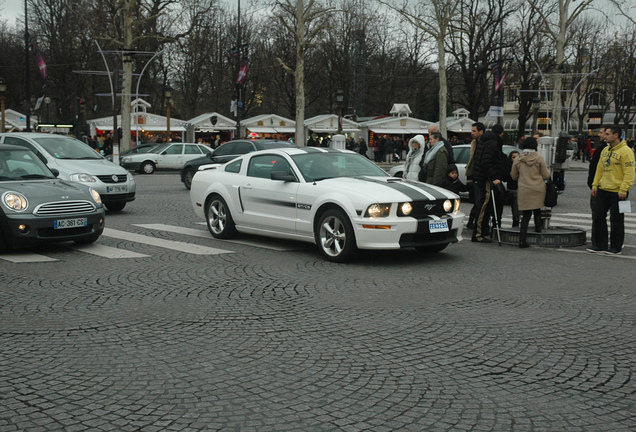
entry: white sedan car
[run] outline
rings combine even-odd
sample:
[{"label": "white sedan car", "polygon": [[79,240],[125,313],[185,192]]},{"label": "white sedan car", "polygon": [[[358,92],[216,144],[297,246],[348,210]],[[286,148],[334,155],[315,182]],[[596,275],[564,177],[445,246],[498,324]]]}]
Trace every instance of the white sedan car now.
[{"label": "white sedan car", "polygon": [[443,250],[447,245],[461,240],[462,223],[465,215],[459,211],[460,200],[458,196],[444,189],[422,183],[392,177],[367,159],[351,151],[308,147],[264,150],[246,154],[223,165],[202,166],[192,179],[191,202],[196,215],[207,221],[208,228],[214,237],[223,239],[235,237],[238,232],[305,241],[317,244],[322,255],[330,261],[343,262],[353,258],[356,249],[395,249],[413,247],[420,251],[429,253]]},{"label": "white sedan car", "polygon": [[120,161],[120,165],[129,170],[136,171],[142,174],[152,174],[157,169],[181,169],[186,162],[206,155],[212,153],[212,149],[205,145],[193,143],[168,143],[154,147],[146,153],[131,154],[123,155]]}]

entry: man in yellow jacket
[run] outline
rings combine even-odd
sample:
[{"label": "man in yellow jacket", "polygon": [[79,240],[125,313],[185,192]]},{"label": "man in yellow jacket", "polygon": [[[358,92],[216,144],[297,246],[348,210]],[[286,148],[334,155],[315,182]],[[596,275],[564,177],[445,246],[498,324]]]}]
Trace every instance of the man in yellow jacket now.
[{"label": "man in yellow jacket", "polygon": [[[623,245],[625,229],[624,224],[624,213],[619,212],[619,202],[627,199],[629,190],[633,187],[635,176],[635,162],[634,151],[627,145],[626,141],[620,139],[622,132],[621,128],[617,126],[609,126],[605,132],[606,141],[609,145],[602,151],[592,186],[592,195],[596,197],[594,212],[594,246],[586,250],[593,252],[601,252],[612,255],[620,254]],[[606,219],[608,210],[610,211],[610,225],[611,229],[610,240],[608,250],[608,232]]]}]

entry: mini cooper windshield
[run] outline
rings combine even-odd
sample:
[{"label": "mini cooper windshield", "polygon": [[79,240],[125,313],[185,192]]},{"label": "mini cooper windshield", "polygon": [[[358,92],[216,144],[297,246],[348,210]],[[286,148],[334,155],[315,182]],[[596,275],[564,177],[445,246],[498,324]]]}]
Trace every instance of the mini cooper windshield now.
[{"label": "mini cooper windshield", "polygon": [[78,140],[66,137],[56,136],[52,137],[44,137],[33,138],[39,144],[52,156],[57,159],[85,160],[90,159],[102,159],[102,157],[92,148]]},{"label": "mini cooper windshield", "polygon": [[28,179],[50,178],[51,179],[55,178],[46,165],[36,157],[32,152],[25,150],[13,150],[11,151],[4,151],[0,152],[0,181],[10,181]]},{"label": "mini cooper windshield", "polygon": [[389,175],[383,170],[363,156],[353,153],[331,152],[310,152],[312,153],[294,155],[292,158],[298,167],[302,175],[307,182],[323,180],[331,178],[342,177],[379,176],[385,177]]}]

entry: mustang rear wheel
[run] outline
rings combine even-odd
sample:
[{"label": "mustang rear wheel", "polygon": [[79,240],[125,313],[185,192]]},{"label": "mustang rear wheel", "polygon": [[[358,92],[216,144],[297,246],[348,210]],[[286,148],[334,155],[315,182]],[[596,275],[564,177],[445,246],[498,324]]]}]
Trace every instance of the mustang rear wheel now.
[{"label": "mustang rear wheel", "polygon": [[321,253],[327,260],[334,262],[345,262],[351,259],[357,249],[354,231],[350,221],[343,211],[336,209],[330,209],[321,215],[315,233],[315,239]]},{"label": "mustang rear wheel", "polygon": [[223,198],[215,194],[209,201],[206,211],[206,218],[209,231],[215,238],[226,239],[235,237],[237,233],[234,222],[227,205]]}]

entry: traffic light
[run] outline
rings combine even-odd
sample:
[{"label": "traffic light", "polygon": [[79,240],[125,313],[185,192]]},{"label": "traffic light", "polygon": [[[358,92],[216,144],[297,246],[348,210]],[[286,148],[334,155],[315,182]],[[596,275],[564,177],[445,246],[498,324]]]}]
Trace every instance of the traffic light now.
[{"label": "traffic light", "polygon": [[78,106],[78,113],[81,115],[86,113],[86,103],[85,99],[81,98],[77,98]]},{"label": "traffic light", "polygon": [[124,72],[123,70],[115,69],[113,72],[113,85],[115,93],[121,93],[124,87],[123,83],[124,79]]}]

